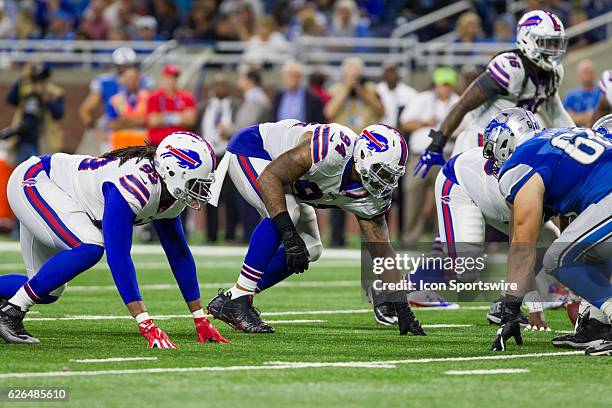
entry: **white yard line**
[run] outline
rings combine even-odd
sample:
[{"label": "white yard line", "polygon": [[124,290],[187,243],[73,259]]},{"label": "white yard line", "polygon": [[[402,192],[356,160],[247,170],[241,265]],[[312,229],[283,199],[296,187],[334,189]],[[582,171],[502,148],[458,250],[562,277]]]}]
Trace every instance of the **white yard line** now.
[{"label": "white yard line", "polygon": [[[263,312],[262,316],[289,316],[312,315],[331,315],[354,314],[371,313],[373,310],[369,309],[354,309],[332,310],[321,310],[291,311]],[[62,317],[44,317],[26,318],[27,321],[49,321],[100,320],[132,319],[132,317],[125,315],[69,315]],[[432,308],[424,308],[418,309],[418,312],[432,310],[447,310],[451,311],[460,310],[483,310],[488,309],[488,306],[469,306],[458,309]],[[192,315],[186,314],[175,314],[173,315],[160,315],[152,316],[156,319],[163,320],[178,318],[192,318]],[[454,325],[452,327],[467,327],[470,325]],[[448,324],[444,327],[450,327]]]},{"label": "white yard line", "polygon": [[283,324],[291,324],[312,323],[323,323],[327,322],[327,320],[323,320],[315,319],[311,320],[301,319],[302,320],[299,319],[295,320],[266,320],[266,323]]},{"label": "white yard line", "polygon": [[515,368],[513,369],[492,369],[470,370],[450,370],[445,372],[445,374],[450,375],[487,375],[504,374],[523,373],[527,373],[531,370],[520,368]]},{"label": "white yard line", "polygon": [[422,327],[425,328],[466,328],[471,327],[474,325],[470,324],[423,324]]},{"label": "white yard line", "polygon": [[401,360],[326,362],[270,362],[259,365],[227,366],[189,367],[150,368],[140,369],[110,370],[84,371],[62,371],[7,373],[0,373],[0,379],[18,378],[53,377],[76,377],[133,374],[149,374],[187,372],[218,372],[264,370],[304,369],[333,367],[340,368],[393,368],[399,364],[414,364],[438,362],[452,362],[486,360],[498,360],[528,358],[539,358],[576,355],[583,354],[583,351],[571,351],[567,352],[538,353],[510,355],[503,354],[483,356],[465,357],[432,358]]},{"label": "white yard line", "polygon": [[154,361],[158,360],[158,357],[112,357],[114,358],[92,359],[71,359],[70,362],[83,363],[98,363],[119,362],[143,361]]}]

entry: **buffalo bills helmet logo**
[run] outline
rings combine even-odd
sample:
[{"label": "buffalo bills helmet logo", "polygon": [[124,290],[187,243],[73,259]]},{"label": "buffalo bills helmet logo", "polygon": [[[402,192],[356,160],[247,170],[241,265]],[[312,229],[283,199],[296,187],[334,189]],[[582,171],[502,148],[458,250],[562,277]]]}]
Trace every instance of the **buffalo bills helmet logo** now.
[{"label": "buffalo bills helmet logo", "polygon": [[170,145],[166,145],[165,147],[168,151],[161,154],[161,158],[166,158],[171,156],[176,158],[179,167],[192,170],[198,168],[202,164],[202,160],[197,152],[187,149],[177,149]]},{"label": "buffalo bills helmet logo", "polygon": [[386,152],[389,148],[388,141],[385,137],[378,133],[368,131],[368,130],[364,129],[361,135],[362,138],[365,139],[367,148],[374,151],[379,152]]},{"label": "buffalo bills helmet logo", "polygon": [[[520,24],[518,28],[526,27],[530,27],[537,26],[542,22],[542,18],[539,16],[535,15],[530,17]],[[554,18],[553,21],[554,23]]]},{"label": "buffalo bills helmet logo", "polygon": [[30,178],[23,181],[22,182],[22,186],[25,187],[32,187],[37,184],[37,180],[33,178]]}]

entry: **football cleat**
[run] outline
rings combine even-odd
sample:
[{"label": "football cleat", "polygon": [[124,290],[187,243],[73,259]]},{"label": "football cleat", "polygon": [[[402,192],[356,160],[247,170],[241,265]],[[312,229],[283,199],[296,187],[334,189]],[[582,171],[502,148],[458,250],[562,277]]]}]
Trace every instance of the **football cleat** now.
[{"label": "football cleat", "polygon": [[442,308],[448,309],[450,310],[459,309],[459,305],[455,303],[451,302],[447,302],[442,296],[435,292],[430,290],[422,290],[418,291],[413,291],[408,294],[408,300],[411,306],[427,308],[427,307]]},{"label": "football cleat", "polygon": [[419,321],[416,318],[410,307],[410,305],[406,302],[392,302],[393,307],[398,318],[399,327],[400,335],[405,335],[409,332],[417,336],[426,336],[426,334],[422,328]]},{"label": "football cleat", "polygon": [[207,313],[220,320],[228,324],[235,329],[248,333],[274,333],[275,329],[263,321],[260,316],[260,312],[253,306],[253,295],[242,296],[235,299],[231,299],[231,293],[225,293],[221,288],[217,296],[211,300],[207,306]]},{"label": "football cleat", "polygon": [[371,287],[369,287],[367,293],[368,299],[373,306],[374,314],[374,318],[377,323],[383,325],[388,326],[398,324],[397,314],[393,305],[392,302],[386,302],[383,296],[379,294]]},{"label": "football cleat", "polygon": [[551,340],[554,346],[578,349],[586,349],[593,346],[596,346],[602,343],[610,331],[611,326],[594,319],[579,317],[576,325],[576,329],[574,333],[567,334],[555,337]]},{"label": "football cleat", "polygon": [[520,325],[520,320],[517,318],[512,320],[508,321],[501,325],[497,332],[496,337],[491,347],[491,351],[505,351],[506,349],[507,342],[510,338],[514,337],[517,345],[521,345],[523,344]]},{"label": "football cleat", "polygon": [[40,341],[27,332],[22,323],[26,313],[16,306],[5,300],[0,306],[0,335],[7,343],[26,344],[39,344]]},{"label": "football cleat", "polygon": [[[503,317],[503,311],[502,300],[500,299],[492,303],[490,307],[486,317],[490,324],[500,325]],[[519,314],[517,317],[521,325],[528,325],[528,318],[522,314]]]},{"label": "football cleat", "polygon": [[608,355],[608,356],[612,355],[612,331],[610,331],[604,339],[604,340],[597,344],[586,348],[585,350],[585,354],[590,355]]}]

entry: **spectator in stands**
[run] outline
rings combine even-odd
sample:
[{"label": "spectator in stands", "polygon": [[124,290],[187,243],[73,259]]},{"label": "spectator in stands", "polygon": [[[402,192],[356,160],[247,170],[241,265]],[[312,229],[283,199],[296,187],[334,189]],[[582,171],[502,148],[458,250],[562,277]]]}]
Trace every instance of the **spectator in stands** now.
[{"label": "spectator in stands", "polygon": [[42,64],[27,64],[24,68],[21,76],[11,87],[6,97],[6,102],[16,108],[11,125],[16,131],[15,158],[16,164],[23,162],[33,155],[54,153],[61,150],[63,143],[63,132],[60,122],[64,114],[65,101],[63,89],[50,81],[50,69]]},{"label": "spectator in stands", "polygon": [[[53,0],[41,1],[39,0],[34,2],[34,9],[35,11],[34,16],[37,24],[42,30],[45,35],[49,32],[53,19],[58,17],[58,13],[60,13],[61,19],[70,22],[68,31],[72,31],[74,28],[74,22],[76,21],[76,17],[73,6],[69,0]],[[27,3],[29,2],[24,1],[24,7],[33,7]]]},{"label": "spectator in stands", "polygon": [[313,122],[324,123],[323,104],[319,96],[307,89],[302,85],[303,77],[303,68],[301,64],[293,60],[290,60],[282,66],[282,77],[284,90],[278,91],[273,98],[272,109],[274,120],[295,119],[308,123]]},{"label": "spectator in stands", "polygon": [[6,4],[4,0],[0,0],[0,38],[3,39],[12,38],[14,35],[15,27],[15,23],[12,18],[8,15],[6,8]]},{"label": "spectator in stands", "polygon": [[[238,107],[238,101],[231,96],[231,83],[224,74],[216,74],[213,80],[211,94],[206,102],[200,123],[201,133],[211,145],[219,163],[225,153],[227,144],[231,135],[223,130],[232,128],[234,114]],[[222,188],[219,207],[223,208],[225,212],[225,241],[236,241],[236,226],[238,222],[238,197],[236,187],[227,177]],[[219,223],[218,216],[219,208],[207,204],[207,242],[216,242],[218,238]]]},{"label": "spectator in stands", "polygon": [[41,36],[41,29],[37,24],[35,20],[34,16],[32,12],[29,8],[25,7],[20,7],[17,12],[16,16],[15,25],[15,35],[16,39],[21,39],[25,40],[30,39],[39,39]]},{"label": "spectator in stands", "polygon": [[140,71],[135,67],[130,67],[122,71],[119,78],[121,86],[117,93],[112,96],[107,107],[106,115],[109,121],[108,126],[112,130],[110,143],[112,150],[130,146],[143,145],[147,137],[146,124],[147,102],[149,95],[149,91],[141,86]]},{"label": "spectator in stands", "polygon": [[104,17],[103,15],[104,9],[107,4],[106,0],[93,0],[90,5],[81,21],[79,28],[79,32],[88,40],[104,40],[107,38],[110,25]]},{"label": "spectator in stands", "polygon": [[104,16],[111,26],[111,33],[109,33],[109,37],[112,35],[117,38],[126,37],[130,39],[136,38],[138,31],[135,22],[137,17],[135,7],[132,0],[116,0],[104,10]]},{"label": "spectator in stands", "polygon": [[[349,127],[358,134],[367,125],[378,123],[384,114],[384,107],[378,97],[375,84],[367,80],[363,75],[364,66],[362,60],[358,58],[346,58],[342,64],[342,81],[332,86],[330,90],[332,97],[325,107],[325,115],[329,121],[336,122]],[[331,210],[331,227],[332,233],[331,246],[345,246],[345,213],[341,210]]]},{"label": "spectator in stands", "polygon": [[472,43],[479,42],[483,40],[482,22],[477,13],[470,11],[464,13],[458,18],[455,31],[456,33],[454,40],[455,43]]},{"label": "spectator in stands", "polygon": [[[261,87],[262,83],[261,76],[258,70],[250,69],[242,71],[237,82],[238,87],[242,94],[243,100],[236,112],[232,128],[228,129],[223,128],[219,131],[226,134],[226,139],[235,134],[241,129],[250,126],[270,121],[272,117],[270,100]],[[243,241],[247,242],[260,218],[256,210],[243,200],[239,200],[239,214],[243,224],[244,230]]]},{"label": "spectator in stands", "polygon": [[589,126],[592,112],[597,105],[601,92],[597,84],[597,72],[594,65],[591,60],[585,59],[578,64],[576,72],[580,85],[579,87],[568,92],[564,100],[564,105],[574,122],[579,126]]},{"label": "spectator in stands", "polygon": [[178,88],[178,79],[182,71],[179,65],[169,64],[164,67],[162,73],[162,77],[159,89],[152,92],[148,100],[147,107],[147,122],[149,130],[148,140],[152,145],[157,145],[168,135],[174,132],[181,131],[191,131],[195,127],[197,116],[195,100],[194,96],[188,91]]},{"label": "spectator in stands", "polygon": [[380,122],[392,127],[397,128],[400,115],[404,108],[409,104],[412,99],[413,102],[417,92],[401,80],[399,75],[397,63],[393,61],[385,61],[382,67],[383,74],[382,75],[383,80],[377,84],[376,91],[384,107],[384,115]]},{"label": "spectator in stands", "polygon": [[[409,133],[409,157],[406,169],[413,169],[431,140],[428,134],[431,128],[437,128],[459,98],[454,89],[458,81],[457,74],[453,69],[441,67],[434,70],[432,78],[434,85],[434,90],[422,92],[416,97],[413,103],[409,104],[400,117],[400,122],[403,130]],[[409,247],[414,245],[423,234],[428,214],[433,214],[433,207],[425,208],[428,195],[433,194],[433,188],[437,172],[430,172],[425,180],[418,177],[407,176],[403,178],[404,210],[401,232],[401,240],[403,244]],[[450,153],[450,147],[444,151]]]},{"label": "spectator in stands", "polygon": [[492,42],[507,43],[514,43],[516,39],[515,32],[516,28],[516,24],[514,20],[510,14],[502,14],[495,19],[493,26],[493,35],[491,39]]},{"label": "spectator in stands", "polygon": [[221,41],[239,41],[238,31],[231,16],[227,14],[221,14],[217,20],[215,25],[214,32],[214,40]]},{"label": "spectator in stands", "polygon": [[142,41],[156,41],[161,39],[157,32],[157,22],[153,16],[149,15],[145,15],[139,17],[136,21],[136,25],[138,32],[138,36],[134,39]]},{"label": "spectator in stands", "polygon": [[570,21],[570,17],[572,12],[572,8],[570,2],[563,0],[547,0],[546,3],[545,9],[550,11],[557,15],[566,27]]},{"label": "spectator in stands", "polygon": [[258,19],[256,27],[256,34],[248,40],[245,50],[244,59],[247,63],[258,65],[268,62],[278,61],[279,57],[288,52],[288,43],[283,34],[277,31],[276,23],[272,17],[268,16],[263,16]]},{"label": "spectator in stands", "polygon": [[154,0],[154,15],[156,16],[158,23],[158,33],[162,39],[172,39],[175,31],[179,28],[182,22],[176,3],[171,0]]},{"label": "spectator in stands", "polygon": [[[238,2],[237,7],[230,7],[234,9],[230,14],[230,19],[238,35],[238,39],[241,41],[248,41],[256,32],[256,21],[257,19],[253,4],[249,2]],[[223,7],[224,2],[221,7]]]},{"label": "spectator in stands", "polygon": [[325,88],[325,84],[327,79],[326,75],[322,71],[318,70],[312,73],[309,78],[309,89],[314,93],[319,96],[324,106],[328,103],[331,98],[331,96]]},{"label": "spectator in stands", "polygon": [[338,0],[334,6],[334,12],[331,20],[331,24],[328,29],[328,33],[330,36],[341,37],[365,37],[369,36],[369,25],[370,23],[368,19],[360,17],[359,11],[354,0]]},{"label": "spectator in stands", "polygon": [[45,39],[58,40],[74,40],[76,37],[75,33],[73,30],[73,19],[71,15],[67,12],[62,10],[58,10],[51,15],[50,18]]},{"label": "spectator in stands", "polygon": [[181,30],[181,34],[182,38],[198,40],[212,40],[215,36],[215,20],[216,4],[215,0],[202,0],[194,4],[191,11],[187,17],[187,24]]}]

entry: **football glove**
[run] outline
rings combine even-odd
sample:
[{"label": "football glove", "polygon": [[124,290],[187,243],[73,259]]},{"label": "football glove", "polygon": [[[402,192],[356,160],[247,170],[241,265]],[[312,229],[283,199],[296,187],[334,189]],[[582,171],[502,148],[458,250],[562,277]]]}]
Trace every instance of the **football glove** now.
[{"label": "football glove", "polygon": [[431,167],[439,165],[441,166],[445,164],[445,160],[442,152],[447,140],[446,136],[441,132],[437,130],[431,129],[429,135],[431,137],[432,141],[420,158],[412,173],[415,178],[424,167],[424,169],[421,174],[421,178],[425,179]]},{"label": "football glove", "polygon": [[141,333],[148,341],[148,348],[150,349],[154,348],[167,349],[177,349],[176,345],[168,338],[167,334],[160,329],[154,324],[153,319],[148,319],[138,324],[139,329]]},{"label": "football glove", "polygon": [[213,342],[222,343],[229,343],[230,341],[221,336],[217,329],[213,327],[209,320],[205,317],[200,317],[198,318],[194,318],[194,322],[196,327],[197,338],[197,342],[202,343],[209,341]]},{"label": "football glove", "polygon": [[308,269],[309,263],[309,254],[305,244],[301,237],[299,235],[288,213],[289,212],[283,212],[275,216],[273,220],[281,236],[281,239],[285,249],[287,260],[288,269],[290,273],[301,273]]},{"label": "football glove", "polygon": [[517,345],[522,345],[523,343],[520,326],[520,319],[513,319],[502,324],[497,331],[495,340],[492,344],[491,349],[493,351],[505,351],[507,342],[510,338],[514,337]]},{"label": "football glove", "polygon": [[394,302],[392,303],[397,315],[399,326],[400,335],[407,335],[409,332],[416,336],[426,336],[426,334],[422,328],[419,321],[416,318],[409,305],[407,301],[402,301],[398,302]]}]

